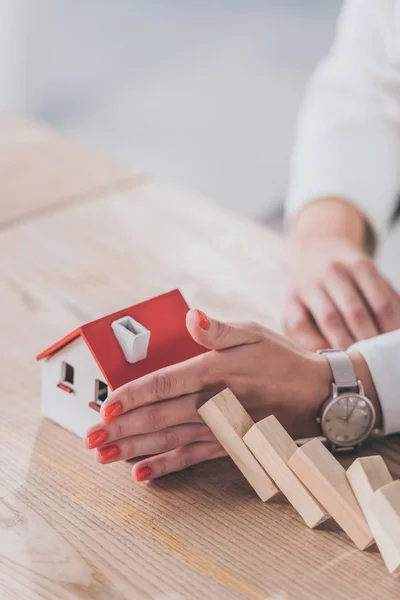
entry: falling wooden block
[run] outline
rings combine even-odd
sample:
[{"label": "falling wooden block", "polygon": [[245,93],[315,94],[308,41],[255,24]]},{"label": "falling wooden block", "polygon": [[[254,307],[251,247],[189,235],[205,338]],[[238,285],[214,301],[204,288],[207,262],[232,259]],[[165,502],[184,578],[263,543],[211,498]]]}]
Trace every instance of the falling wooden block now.
[{"label": "falling wooden block", "polygon": [[308,526],[312,528],[329,518],[328,514],[287,465],[288,460],[297,451],[297,445],[277,419],[272,415],[255,424],[251,428],[244,436],[243,440],[248,447],[289,501],[302,517]]},{"label": "falling wooden block", "polygon": [[380,546],[379,547],[388,569],[391,573],[396,575],[400,574],[400,481],[397,480],[385,485],[373,493],[369,506],[369,511],[381,528]]},{"label": "falling wooden block", "polygon": [[288,462],[289,466],[300,479],[360,549],[366,549],[374,540],[369,527],[347,479],[345,470],[319,439],[314,439],[297,449]]},{"label": "falling wooden block", "polygon": [[200,415],[210,429],[262,500],[267,501],[279,491],[261,466],[254,457],[243,441],[243,437],[254,423],[239,401],[230,390],[226,389],[205,403],[198,411]]},{"label": "falling wooden block", "polygon": [[396,541],[391,539],[390,533],[386,532],[382,522],[383,511],[371,509],[371,503],[375,492],[384,486],[392,482],[392,478],[384,461],[381,456],[371,456],[356,459],[349,468],[346,473],[347,477],[364,514],[383,558],[388,569],[391,573],[395,573],[400,567],[400,536],[396,549]]}]

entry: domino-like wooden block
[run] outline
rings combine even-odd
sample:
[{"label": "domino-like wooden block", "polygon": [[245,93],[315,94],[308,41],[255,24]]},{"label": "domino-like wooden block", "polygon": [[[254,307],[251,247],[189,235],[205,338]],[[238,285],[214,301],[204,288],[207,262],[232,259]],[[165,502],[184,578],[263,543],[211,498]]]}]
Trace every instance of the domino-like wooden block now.
[{"label": "domino-like wooden block", "polygon": [[317,437],[298,448],[289,460],[288,465],[354,542],[359,549],[366,549],[374,540],[366,520],[356,499],[346,476],[346,471]]},{"label": "domino-like wooden block", "polygon": [[383,486],[374,493],[369,504],[369,509],[374,518],[377,520],[382,528],[382,534],[380,550],[390,573],[400,575],[400,481],[396,480]]},{"label": "domino-like wooden block", "polygon": [[200,415],[237,466],[257,493],[262,501],[267,501],[278,492],[277,488],[264,470],[254,457],[243,441],[243,437],[254,423],[249,415],[235,396],[230,390],[226,389],[205,403],[198,411]]},{"label": "domino-like wooden block", "polygon": [[329,518],[328,514],[287,465],[289,459],[297,449],[297,445],[274,415],[272,415],[255,424],[251,428],[244,436],[243,440],[251,451],[293,506],[311,529]]},{"label": "domino-like wooden block", "polygon": [[349,468],[346,473],[349,482],[365,516],[389,572],[394,573],[400,569],[400,533],[397,545],[395,539],[392,539],[391,532],[386,532],[383,522],[383,517],[384,511],[371,509],[371,502],[374,497],[374,493],[381,488],[392,482],[392,478],[382,457],[380,456],[371,456],[356,459]]}]

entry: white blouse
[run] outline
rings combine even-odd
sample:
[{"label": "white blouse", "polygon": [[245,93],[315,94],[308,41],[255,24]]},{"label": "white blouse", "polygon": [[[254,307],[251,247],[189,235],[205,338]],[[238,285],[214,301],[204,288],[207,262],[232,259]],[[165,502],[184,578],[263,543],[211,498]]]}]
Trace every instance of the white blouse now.
[{"label": "white blouse", "polygon": [[[307,86],[305,101],[300,114],[292,161],[292,177],[286,205],[287,214],[290,219],[305,204],[320,196],[341,196],[356,205],[369,221],[378,241],[387,232],[397,206],[400,187],[400,0],[345,0],[338,23],[335,39],[329,54],[321,63]],[[364,356],[372,375],[382,407],[385,434],[400,432],[400,330],[360,342],[352,346]]]},{"label": "white blouse", "polygon": [[373,338],[356,343],[350,349],[356,350],[362,354],[368,366],[381,404],[383,421],[383,426],[382,430],[385,435],[400,432],[400,329],[396,331],[377,336]]}]

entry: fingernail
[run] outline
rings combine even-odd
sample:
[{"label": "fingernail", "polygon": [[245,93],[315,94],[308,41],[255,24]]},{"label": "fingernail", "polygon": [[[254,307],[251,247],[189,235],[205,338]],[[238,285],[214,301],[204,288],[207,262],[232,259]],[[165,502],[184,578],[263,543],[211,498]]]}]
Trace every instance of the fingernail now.
[{"label": "fingernail", "polygon": [[108,437],[108,433],[105,430],[101,429],[94,432],[93,432],[87,436],[87,445],[88,449],[93,449],[106,443]]},{"label": "fingernail", "polygon": [[135,477],[136,481],[142,481],[148,479],[152,474],[152,469],[147,466],[143,466],[145,467],[140,467],[135,470]]},{"label": "fingernail", "polygon": [[117,402],[112,404],[105,408],[103,415],[103,420],[107,423],[108,423],[121,414],[122,410],[122,406],[121,403]]},{"label": "fingernail", "polygon": [[110,461],[117,458],[121,453],[121,449],[117,446],[109,446],[107,447],[98,449],[99,458],[101,463]]},{"label": "fingernail", "polygon": [[208,330],[210,325],[209,319],[208,318],[206,314],[202,311],[196,308],[198,325],[204,330]]}]

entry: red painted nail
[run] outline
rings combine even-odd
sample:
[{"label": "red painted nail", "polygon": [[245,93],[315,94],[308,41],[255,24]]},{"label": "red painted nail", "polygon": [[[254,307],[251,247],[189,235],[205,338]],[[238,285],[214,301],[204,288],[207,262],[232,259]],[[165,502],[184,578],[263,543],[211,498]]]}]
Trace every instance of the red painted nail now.
[{"label": "red painted nail", "polygon": [[208,318],[206,314],[202,311],[196,308],[198,325],[204,330],[208,330],[210,325],[209,319]]},{"label": "red painted nail", "polygon": [[88,449],[93,449],[98,447],[106,443],[108,437],[108,433],[105,430],[101,429],[94,432],[93,432],[87,436],[87,445]]},{"label": "red painted nail", "polygon": [[107,423],[108,423],[121,414],[122,410],[122,407],[121,403],[117,402],[112,404],[105,408],[103,415],[103,420]]},{"label": "red painted nail", "polygon": [[117,458],[118,458],[121,453],[120,447],[116,446],[109,446],[102,448],[98,449],[99,458],[101,463],[106,462],[108,462]]},{"label": "red painted nail", "polygon": [[147,466],[143,466],[145,467],[140,467],[135,470],[135,475],[136,481],[142,481],[148,479],[152,474],[152,469]]}]

